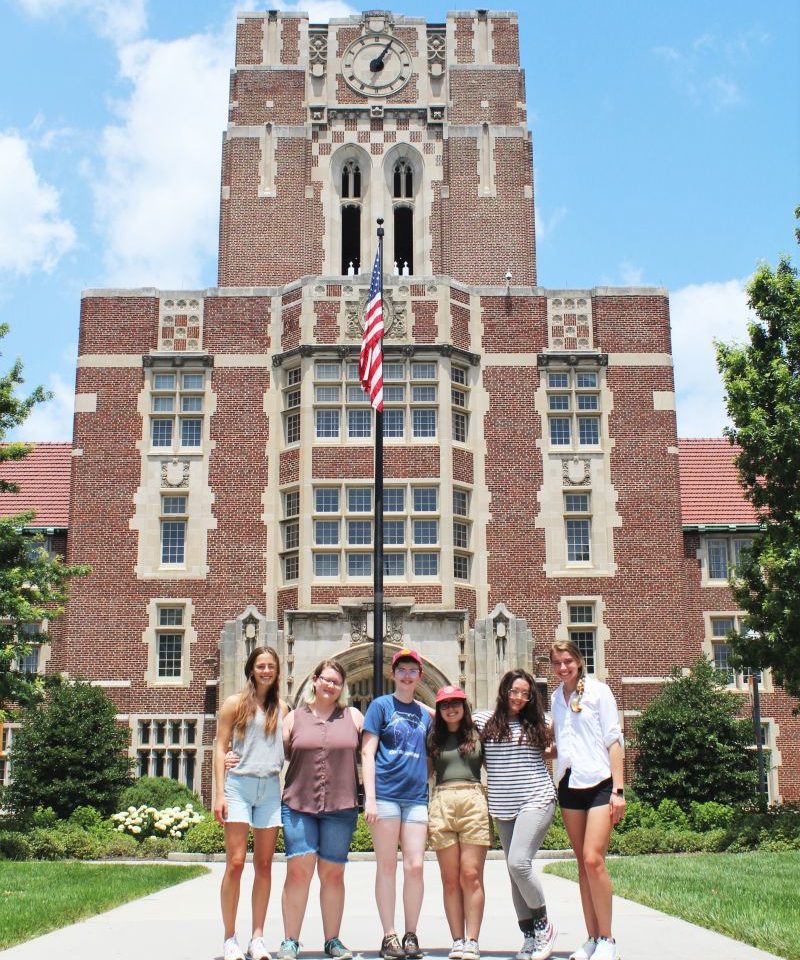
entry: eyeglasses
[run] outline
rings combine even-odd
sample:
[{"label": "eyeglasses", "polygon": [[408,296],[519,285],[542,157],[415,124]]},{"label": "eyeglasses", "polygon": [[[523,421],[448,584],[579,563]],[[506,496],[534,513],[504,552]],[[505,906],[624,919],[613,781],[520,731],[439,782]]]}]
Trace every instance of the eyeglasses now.
[{"label": "eyeglasses", "polygon": [[420,667],[414,667],[408,668],[400,667],[395,669],[395,674],[399,676],[413,678],[420,676]]},{"label": "eyeglasses", "polygon": [[507,695],[509,699],[514,699],[526,701],[530,701],[532,699],[531,694],[522,691],[514,690],[510,690]]},{"label": "eyeglasses", "polygon": [[441,702],[439,706],[441,710],[447,710],[454,709],[459,707],[463,707],[463,700],[458,699],[454,700],[450,700]]},{"label": "eyeglasses", "polygon": [[343,687],[343,683],[341,681],[326,677],[320,676],[316,679],[327,686],[338,689]]}]

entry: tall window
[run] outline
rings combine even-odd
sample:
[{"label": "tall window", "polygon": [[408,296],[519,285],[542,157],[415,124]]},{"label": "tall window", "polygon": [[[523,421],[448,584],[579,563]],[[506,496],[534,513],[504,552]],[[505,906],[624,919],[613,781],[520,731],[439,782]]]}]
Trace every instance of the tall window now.
[{"label": "tall window", "polygon": [[567,549],[567,563],[591,563],[591,535],[590,492],[570,492],[564,494],[565,524],[565,530]]},{"label": "tall window", "polygon": [[413,241],[414,215],[413,198],[414,194],[413,173],[411,164],[406,159],[399,159],[394,166],[392,176],[392,192],[395,203],[393,208],[394,226],[394,260],[401,273],[414,274]]},{"label": "tall window", "polygon": [[158,678],[163,680],[178,679],[182,678],[184,663],[184,607],[160,607],[158,611],[158,627],[156,633],[156,673]]},{"label": "tall window", "polygon": [[187,495],[162,495],[161,502],[161,566],[181,566],[185,564],[186,531],[187,525]]},{"label": "tall window", "polygon": [[302,373],[300,365],[283,371],[283,419],[284,441],[286,445],[291,445],[299,442],[301,433],[301,389]]},{"label": "tall window", "polygon": [[546,375],[548,418],[548,434],[551,448],[583,448],[600,447],[602,438],[601,429],[599,384],[597,371],[572,370],[548,371]]},{"label": "tall window", "polygon": [[300,534],[299,526],[300,506],[300,494],[298,489],[285,491],[282,495],[283,518],[281,523],[282,545],[282,564],[284,580],[288,582],[297,580],[299,576],[299,556]]},{"label": "tall window", "polygon": [[167,372],[153,371],[151,384],[150,443],[153,450],[161,452],[188,452],[201,450],[203,443],[206,376],[204,372]]},{"label": "tall window", "polygon": [[168,777],[178,781],[195,790],[199,765],[197,761],[198,737],[198,719],[166,716],[158,717],[138,718],[135,728],[136,771],[138,776],[149,776]]},{"label": "tall window", "polygon": [[747,669],[736,671],[731,664],[732,650],[729,636],[733,631],[740,632],[744,629],[743,618],[738,614],[732,614],[715,615],[710,617],[710,638],[714,668],[724,674],[729,685],[741,688],[746,687],[751,674],[751,670]]},{"label": "tall window", "polygon": [[358,274],[361,268],[361,207],[360,200],[362,195],[361,172],[358,162],[353,159],[346,162],[342,170],[341,189],[341,273],[346,276],[351,268]]},{"label": "tall window", "polygon": [[452,491],[453,509],[453,541],[454,555],[453,568],[454,578],[458,580],[470,580],[472,553],[472,526],[469,516],[469,505],[470,495],[467,490],[456,488]]},{"label": "tall window", "polygon": [[0,743],[0,786],[8,786],[12,780],[12,766],[9,755],[15,732],[19,728],[19,724],[13,724],[5,723],[2,728],[2,740]]},{"label": "tall window", "polygon": [[451,387],[451,405],[452,437],[455,442],[463,443],[467,441],[469,429],[469,393],[467,369],[453,364],[450,371]]},{"label": "tall window", "polygon": [[592,675],[596,670],[596,634],[595,605],[591,603],[569,603],[568,608],[568,628],[570,640],[576,644],[584,658],[586,665],[586,673]]}]

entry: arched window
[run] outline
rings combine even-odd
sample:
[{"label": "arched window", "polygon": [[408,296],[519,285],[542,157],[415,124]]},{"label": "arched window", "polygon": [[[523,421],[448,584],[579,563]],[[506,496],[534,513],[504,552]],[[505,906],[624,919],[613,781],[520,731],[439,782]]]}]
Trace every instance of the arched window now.
[{"label": "arched window", "polygon": [[356,160],[349,160],[345,164],[342,170],[341,197],[344,199],[361,197],[361,174],[359,166]]},{"label": "arched window", "polygon": [[414,273],[413,246],[413,209],[406,205],[396,205],[393,210],[394,224],[394,260],[400,273],[403,274],[407,271],[410,275]]},{"label": "arched window", "polygon": [[405,160],[401,159],[394,164],[393,177],[393,198],[411,198],[413,195],[413,181],[411,165]]},{"label": "arched window", "polygon": [[341,265],[341,274],[347,276],[351,265],[356,275],[360,273],[361,251],[361,207],[354,203],[343,203],[341,210],[341,250],[342,254]]}]

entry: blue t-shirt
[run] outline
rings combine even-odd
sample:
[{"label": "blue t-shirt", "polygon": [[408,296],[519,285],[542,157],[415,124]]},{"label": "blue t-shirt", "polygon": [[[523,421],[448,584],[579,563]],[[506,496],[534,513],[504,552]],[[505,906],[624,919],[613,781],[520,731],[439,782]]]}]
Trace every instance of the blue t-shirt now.
[{"label": "blue t-shirt", "polygon": [[408,704],[401,701],[391,694],[376,698],[369,704],[362,729],[379,737],[375,761],[376,799],[420,803],[428,803],[426,740],[431,721],[430,715],[415,702]]}]

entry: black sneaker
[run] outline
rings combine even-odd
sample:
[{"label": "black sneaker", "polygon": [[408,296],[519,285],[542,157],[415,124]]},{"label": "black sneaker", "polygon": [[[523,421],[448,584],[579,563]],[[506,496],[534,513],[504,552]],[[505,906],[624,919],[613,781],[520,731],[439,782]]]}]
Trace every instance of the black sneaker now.
[{"label": "black sneaker", "polygon": [[384,960],[405,960],[407,955],[396,934],[391,934],[383,938],[380,950],[380,957]]},{"label": "black sneaker", "polygon": [[407,960],[418,960],[424,956],[423,952],[420,948],[416,933],[412,932],[405,932],[402,942],[402,947],[404,951],[404,955]]},{"label": "black sneaker", "polygon": [[337,936],[326,941],[324,945],[324,951],[325,955],[333,960],[352,960],[352,953],[342,942]]}]

